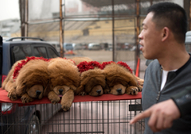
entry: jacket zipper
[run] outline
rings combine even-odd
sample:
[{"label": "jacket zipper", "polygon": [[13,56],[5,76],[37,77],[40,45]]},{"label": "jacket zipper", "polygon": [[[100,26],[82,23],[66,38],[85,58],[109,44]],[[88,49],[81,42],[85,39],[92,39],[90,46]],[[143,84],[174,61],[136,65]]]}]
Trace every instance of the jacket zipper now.
[{"label": "jacket zipper", "polygon": [[160,80],[159,85],[160,83],[159,87],[158,94],[157,93],[156,103],[157,103],[159,99],[161,94],[161,89],[160,91],[161,86],[162,78],[163,69],[161,67],[161,70]]},{"label": "jacket zipper", "polygon": [[[159,85],[160,83],[159,87],[158,94],[157,93],[156,103],[157,103],[160,97],[161,92],[160,88],[161,88],[162,77],[163,69],[161,67],[161,70],[160,80]],[[154,131],[153,134],[155,134]]]}]

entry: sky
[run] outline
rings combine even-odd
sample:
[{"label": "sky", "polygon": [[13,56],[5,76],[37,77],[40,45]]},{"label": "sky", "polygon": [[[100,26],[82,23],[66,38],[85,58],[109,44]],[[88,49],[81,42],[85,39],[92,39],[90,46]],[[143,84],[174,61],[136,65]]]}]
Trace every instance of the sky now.
[{"label": "sky", "polygon": [[9,19],[13,19],[17,18],[18,19],[20,18],[19,13],[19,0],[0,0],[0,21],[3,20]]}]

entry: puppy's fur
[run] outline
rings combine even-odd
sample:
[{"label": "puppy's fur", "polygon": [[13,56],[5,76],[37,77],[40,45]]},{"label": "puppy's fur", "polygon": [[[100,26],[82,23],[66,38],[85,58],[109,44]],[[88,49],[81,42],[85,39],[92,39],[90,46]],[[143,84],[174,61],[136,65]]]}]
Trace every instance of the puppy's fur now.
[{"label": "puppy's fur", "polygon": [[81,62],[85,61],[90,62],[88,61],[93,61],[91,58],[87,57],[74,57],[72,58],[71,58],[75,63],[77,65]]},{"label": "puppy's fur", "polygon": [[62,108],[64,111],[68,111],[70,108],[74,99],[74,93],[78,86],[79,86],[80,78],[80,74],[77,67],[74,63],[74,62],[69,59],[58,58],[54,58],[49,61],[48,70],[50,78],[50,92],[48,96],[53,104],[54,102],[55,101],[50,99],[53,98],[57,100],[56,102],[60,101],[60,97],[62,96],[61,102]]},{"label": "puppy's fur", "polygon": [[124,94],[125,93],[133,95],[136,95],[141,89],[141,87],[139,86],[137,81],[135,77],[128,69],[123,66],[113,62],[105,66],[104,71],[104,72],[106,76],[106,84],[107,86],[104,93],[108,93],[116,95]]},{"label": "puppy's fur", "polygon": [[[97,67],[94,67],[94,69],[90,69],[81,73],[80,81],[80,85],[78,89],[77,90],[76,94],[80,95],[84,95],[99,96],[103,94],[104,87],[106,86],[105,79],[105,75],[103,70]],[[81,64],[80,62],[79,66]]]},{"label": "puppy's fur", "polygon": [[138,82],[138,84],[141,90],[143,87],[144,81],[145,80],[138,77],[135,75],[134,75]]},{"label": "puppy's fur", "polygon": [[18,76],[14,79],[13,77],[14,71],[18,64],[19,63],[21,63],[21,61],[16,62],[13,66],[9,73],[7,79],[4,84],[4,81],[3,83],[3,87],[7,92],[8,90],[8,97],[12,100],[14,101],[15,100],[19,97],[21,97],[21,101],[24,103],[27,103],[34,100],[35,99],[41,99],[47,93],[48,89],[49,75],[48,76],[47,65],[48,65],[47,61],[45,61],[41,59],[37,59],[33,60],[30,60],[24,65],[22,67],[19,71]]},{"label": "puppy's fur", "polygon": [[14,70],[18,63],[21,63],[22,60],[18,60],[20,61],[15,62],[12,67],[7,76],[3,82],[2,85],[2,89],[5,89],[8,93],[8,97],[13,101],[18,99],[17,95],[16,94],[16,90],[15,79],[14,81],[13,76]]}]

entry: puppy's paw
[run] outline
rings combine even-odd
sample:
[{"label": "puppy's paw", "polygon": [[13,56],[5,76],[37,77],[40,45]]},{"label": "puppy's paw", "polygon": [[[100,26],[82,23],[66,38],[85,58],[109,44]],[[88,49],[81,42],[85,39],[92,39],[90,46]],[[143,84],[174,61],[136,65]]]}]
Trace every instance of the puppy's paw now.
[{"label": "puppy's paw", "polygon": [[126,93],[129,95],[134,95],[138,94],[139,89],[137,88],[139,87],[131,86],[127,88]]},{"label": "puppy's paw", "polygon": [[28,102],[33,101],[33,99],[32,98],[27,95],[29,94],[25,94],[23,95],[22,95],[21,99],[22,103],[30,103]]},{"label": "puppy's paw", "polygon": [[8,92],[8,95],[7,96],[13,101],[17,100],[18,99],[16,93],[17,92],[10,92],[12,91]]},{"label": "puppy's paw", "polygon": [[138,84],[142,86],[143,86],[144,82],[144,80],[138,80]]},{"label": "puppy's paw", "polygon": [[61,104],[63,111],[68,111],[72,105],[74,98],[74,91],[72,90],[68,90],[62,97]]},{"label": "puppy's paw", "polygon": [[86,92],[82,91],[84,92],[80,92],[78,95],[84,96],[87,95]]},{"label": "puppy's paw", "polygon": [[71,107],[72,103],[68,102],[63,102],[61,103],[63,111],[69,111],[70,107]]},{"label": "puppy's paw", "polygon": [[55,104],[59,102],[60,101],[60,97],[56,94],[54,93],[56,92],[50,91],[48,94],[48,98],[51,102],[51,103]]},{"label": "puppy's paw", "polygon": [[55,104],[59,102],[60,101],[60,97],[58,96],[53,97],[55,98],[49,98],[49,99],[53,105],[54,104]]},{"label": "puppy's paw", "polygon": [[143,86],[138,86],[138,92],[142,92],[142,90]]},{"label": "puppy's paw", "polygon": [[66,106],[62,106],[63,111],[66,111],[64,112],[69,111],[70,107]]}]

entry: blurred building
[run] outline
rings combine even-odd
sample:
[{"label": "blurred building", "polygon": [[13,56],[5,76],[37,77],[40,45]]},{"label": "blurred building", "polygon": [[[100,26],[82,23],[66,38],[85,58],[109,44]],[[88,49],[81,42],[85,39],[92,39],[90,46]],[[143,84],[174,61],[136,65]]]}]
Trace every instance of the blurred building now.
[{"label": "blurred building", "polygon": [[[117,43],[130,43],[134,44],[136,39],[136,20],[137,22],[136,13],[136,5],[135,1],[129,0],[114,0],[114,7],[112,7],[112,0],[97,0],[99,1],[91,0],[63,0],[63,20],[62,24],[64,33],[64,42],[83,43],[88,43],[92,42],[99,43],[112,43],[113,35],[114,31],[114,38]],[[59,32],[60,28],[59,19],[60,12],[59,11],[59,0],[28,0],[28,31],[28,36],[39,37],[45,40],[50,41],[59,41]],[[145,16],[147,8],[151,5],[150,0],[141,0],[140,7],[140,25]],[[9,33],[9,36],[20,36],[20,26],[16,24],[17,29],[10,31],[9,28],[1,29],[5,32]],[[185,2],[182,0],[167,0],[175,2],[183,6]],[[153,0],[153,4],[156,2],[164,1],[162,0]],[[112,15],[112,8],[114,8],[114,12]],[[113,20],[114,18],[114,27],[113,24]]]},{"label": "blurred building", "polygon": [[[19,30],[20,26],[20,21],[17,19],[10,19],[6,20],[0,21],[0,34],[1,36],[6,38],[11,37],[11,33],[15,33]],[[20,35],[19,33],[18,36]]]},{"label": "blurred building", "polygon": [[[115,40],[119,43],[124,43],[126,42],[134,44],[136,37],[136,3],[129,0],[130,1],[119,0],[121,1],[115,1],[114,10],[114,15],[112,14],[112,5],[111,0],[90,1],[82,0],[65,0],[63,4],[63,23],[62,23],[64,34],[64,42],[83,43],[88,43],[92,42],[99,43],[112,43],[113,33],[115,31]],[[59,0],[55,1],[51,0],[29,0],[29,15],[28,36],[33,36],[43,38],[44,40],[55,41],[59,41],[59,32],[60,28],[59,23]],[[146,9],[150,6],[150,2],[145,1],[141,3],[141,14],[146,14]],[[112,22],[113,16],[115,17],[115,22],[114,31],[113,30],[113,24]]]}]

